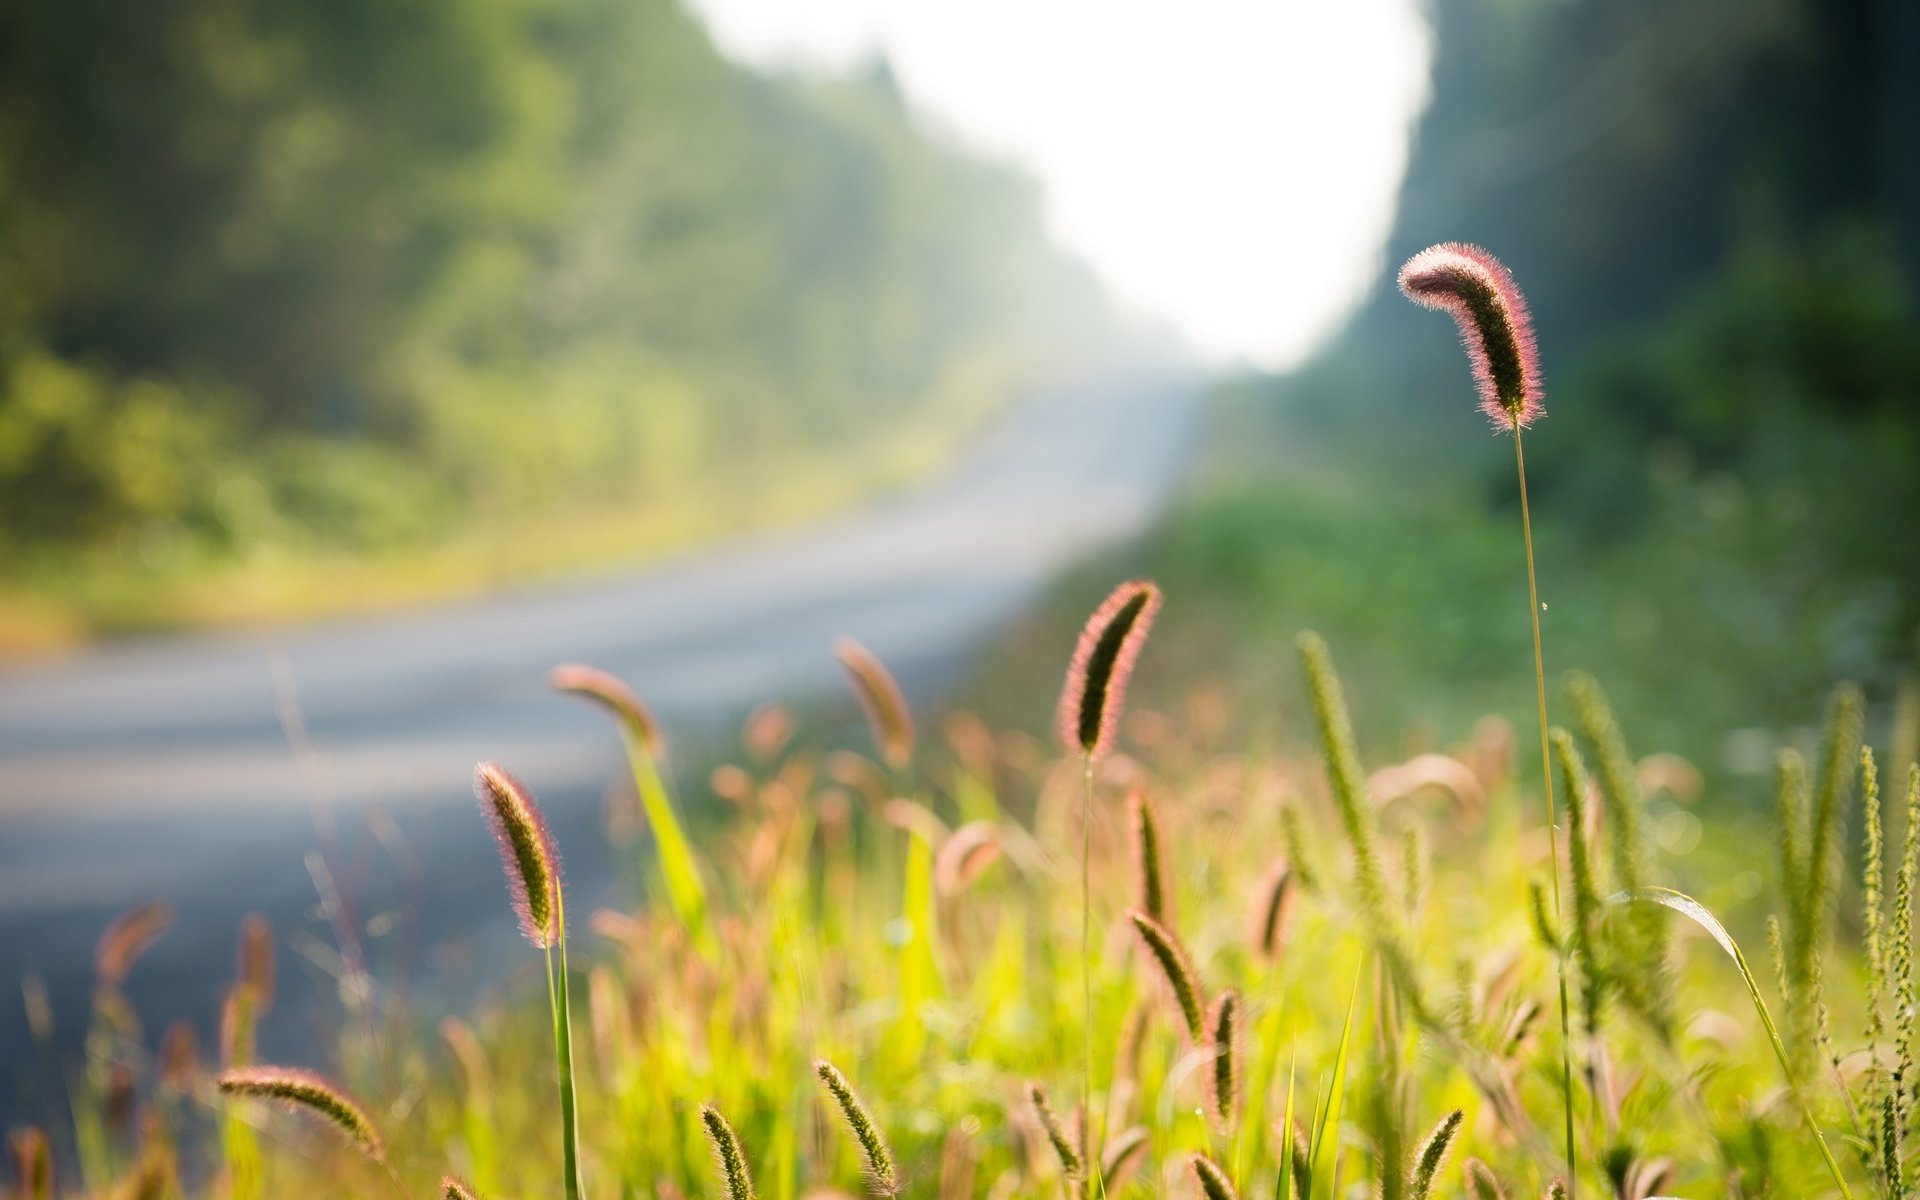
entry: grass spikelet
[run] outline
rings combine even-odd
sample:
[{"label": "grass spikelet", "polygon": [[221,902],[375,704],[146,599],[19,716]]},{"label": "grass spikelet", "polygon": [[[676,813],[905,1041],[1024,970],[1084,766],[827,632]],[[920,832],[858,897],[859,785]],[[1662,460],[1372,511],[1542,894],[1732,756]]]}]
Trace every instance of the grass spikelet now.
[{"label": "grass spikelet", "polygon": [[258,913],[250,915],[243,920],[237,949],[236,978],[250,993],[257,1012],[263,1013],[272,1006],[275,990],[275,952],[272,928],[266,917]]},{"label": "grass spikelet", "polygon": [[10,1132],[8,1142],[15,1172],[16,1194],[24,1200],[52,1200],[54,1193],[54,1169],[50,1140],[40,1127],[28,1126]]},{"label": "grass spikelet", "polygon": [[1129,822],[1132,838],[1136,900],[1139,909],[1164,925],[1170,920],[1162,858],[1162,842],[1157,818],[1151,802],[1145,793],[1136,791],[1129,798]]},{"label": "grass spikelet", "polygon": [[1425,851],[1420,825],[1411,823],[1403,827],[1401,852],[1402,892],[1402,902],[1410,918],[1417,913],[1424,888],[1423,876],[1425,863]]},{"label": "grass spikelet", "polygon": [[[1612,879],[1616,889],[1631,890],[1643,884],[1644,786],[1607,697],[1597,681],[1583,672],[1569,674],[1565,688],[1574,710],[1576,730],[1591,759],[1606,807]],[[1673,1005],[1664,925],[1651,910],[1627,913],[1625,954],[1638,968],[1615,981],[1625,999],[1663,1031],[1672,1029]]]},{"label": "grass spikelet", "polygon": [[1568,855],[1573,894],[1571,932],[1572,951],[1579,964],[1582,989],[1582,1008],[1586,1032],[1591,1036],[1598,1032],[1605,981],[1597,953],[1600,897],[1588,843],[1587,778],[1571,735],[1558,727],[1550,734],[1562,790],[1567,798],[1568,826]]},{"label": "grass spikelet", "polygon": [[843,636],[834,643],[834,654],[845,674],[868,723],[872,738],[884,761],[897,771],[905,769],[911,761],[914,747],[914,728],[909,707],[897,682],[881,661],[857,640]]},{"label": "grass spikelet", "polygon": [[1136,1125],[1123,1130],[1109,1141],[1102,1159],[1102,1177],[1107,1188],[1117,1193],[1144,1159],[1150,1146],[1150,1135],[1146,1128]]},{"label": "grass spikelet", "polygon": [[1419,305],[1447,312],[1454,318],[1470,361],[1482,410],[1499,429],[1527,428],[1544,413],[1538,355],[1526,302],[1508,270],[1491,254],[1477,246],[1445,242],[1422,251],[1404,263],[1397,278],[1402,293]]},{"label": "grass spikelet", "polygon": [[225,1095],[277,1101],[315,1115],[344,1135],[377,1162],[385,1163],[384,1143],[368,1116],[335,1085],[315,1073],[295,1068],[263,1066],[228,1069],[218,1077],[218,1087]]},{"label": "grass spikelet", "polygon": [[1256,894],[1250,921],[1251,942],[1258,953],[1269,961],[1276,959],[1285,940],[1289,916],[1294,904],[1295,872],[1290,860],[1283,857],[1269,867]]},{"label": "grass spikelet", "polygon": [[1079,637],[1069,668],[1059,708],[1058,729],[1063,741],[1093,759],[1109,748],[1123,703],[1129,677],[1161,603],[1161,591],[1152,581],[1136,580],[1120,584],[1092,614]]},{"label": "grass spikelet", "polygon": [[1775,756],[1776,819],[1780,840],[1780,886],[1782,895],[1787,898],[1790,915],[1805,887],[1808,853],[1806,842],[1807,826],[1804,762],[1798,753],[1790,749],[1783,749]]},{"label": "grass spikelet", "polygon": [[1866,1108],[1871,1115],[1881,1110],[1882,1078],[1879,1049],[1885,1030],[1882,1010],[1887,984],[1883,907],[1884,859],[1882,808],[1875,761],[1871,749],[1863,746],[1859,755],[1862,778],[1863,837],[1861,872],[1862,941],[1865,959],[1867,1016],[1865,1033],[1869,1053],[1866,1074]]},{"label": "grass spikelet", "polygon": [[1242,1009],[1238,992],[1228,988],[1216,998],[1207,1016],[1207,1028],[1214,1050],[1214,1057],[1210,1065],[1208,1097],[1214,1119],[1222,1131],[1230,1130],[1236,1118],[1240,1085],[1238,1044],[1242,1019]]},{"label": "grass spikelet", "polygon": [[1558,1177],[1549,1180],[1542,1200],[1566,1200],[1567,1192],[1565,1181]]},{"label": "grass spikelet", "polygon": [[892,1152],[864,1103],[842,1073],[825,1059],[815,1062],[815,1072],[835,1104],[863,1157],[868,1185],[876,1195],[891,1197],[899,1192],[899,1180]]},{"label": "grass spikelet", "polygon": [[1434,1183],[1464,1120],[1464,1110],[1456,1109],[1442,1118],[1418,1149],[1408,1179],[1408,1200],[1429,1200]]},{"label": "grass spikelet", "polygon": [[1145,946],[1160,967],[1191,1039],[1198,1046],[1206,1043],[1205,1004],[1197,976],[1176,936],[1146,913],[1135,910],[1127,915]]},{"label": "grass spikelet", "polygon": [[756,1193],[747,1161],[736,1133],[731,1125],[715,1105],[708,1103],[701,1106],[700,1115],[727,1193],[728,1200],[754,1200]]},{"label": "grass spikelet", "polygon": [[[1507,1193],[1499,1178],[1483,1160],[1469,1156],[1462,1165],[1469,1196],[1476,1200],[1507,1200]],[[1548,1187],[1548,1196],[1556,1196],[1555,1187],[1559,1189],[1557,1195],[1563,1200],[1565,1196],[1564,1184],[1556,1178]]]},{"label": "grass spikelet", "polygon": [[1840,874],[1839,858],[1847,803],[1860,748],[1863,701],[1858,687],[1844,683],[1835,689],[1828,704],[1809,826],[1804,887],[1793,895],[1800,911],[1789,927],[1789,974],[1798,986],[1810,986],[1817,958],[1824,951],[1836,901]]},{"label": "grass spikelet", "polygon": [[1304,633],[1297,640],[1336,806],[1354,853],[1356,880],[1362,905],[1370,918],[1382,918],[1385,911],[1385,881],[1375,845],[1375,816],[1368,799],[1350,719],[1326,644],[1316,634]]},{"label": "grass spikelet", "polygon": [[628,684],[610,673],[585,664],[571,663],[552,668],[547,682],[556,691],[588,700],[603,707],[614,717],[624,734],[645,749],[648,754],[658,757],[664,752],[664,733],[655,716]]},{"label": "grass spikelet", "polygon": [[558,854],[540,808],[518,780],[494,763],[484,761],[475,768],[474,785],[476,796],[499,845],[514,909],[523,934],[536,948],[549,949],[558,939]]},{"label": "grass spikelet", "polygon": [[156,1058],[156,1065],[161,1087],[178,1094],[185,1094],[192,1088],[199,1066],[197,1034],[192,1024],[184,1019],[170,1025],[163,1036]]},{"label": "grass spikelet", "polygon": [[1905,809],[1905,830],[1901,860],[1896,872],[1890,963],[1891,984],[1894,992],[1895,1034],[1895,1061],[1890,1092],[1896,1111],[1897,1127],[1904,1130],[1907,1117],[1908,1089],[1914,1074],[1916,1009],[1920,1004],[1915,984],[1915,929],[1913,917],[1916,875],[1920,873],[1920,765],[1910,766]]},{"label": "grass spikelet", "polygon": [[450,1175],[442,1176],[440,1185],[442,1200],[477,1200],[476,1194],[470,1187],[457,1177]]},{"label": "grass spikelet", "polygon": [[1238,1200],[1237,1194],[1230,1180],[1223,1169],[1205,1154],[1196,1153],[1190,1156],[1189,1166],[1198,1183],[1204,1200]]},{"label": "grass spikelet", "polygon": [[96,945],[94,961],[96,975],[101,984],[116,987],[123,982],[135,963],[173,923],[174,915],[170,906],[162,901],[153,901],[128,910],[109,924]]},{"label": "grass spikelet", "polygon": [[1562,947],[1559,933],[1549,909],[1545,886],[1539,879],[1530,879],[1528,885],[1529,919],[1537,940],[1545,948],[1557,954],[1561,952]]},{"label": "grass spikelet", "polygon": [[951,898],[963,892],[1000,857],[1001,849],[998,832],[993,822],[981,820],[965,823],[944,839],[934,861],[934,877],[936,888],[942,896]]},{"label": "grass spikelet", "polygon": [[1084,1160],[1052,1108],[1043,1087],[1037,1083],[1029,1083],[1027,1090],[1029,1101],[1040,1124],[1059,1161],[1064,1177],[1071,1182],[1080,1179],[1085,1171]]},{"label": "grass spikelet", "polygon": [[1308,893],[1316,893],[1319,887],[1318,877],[1312,865],[1313,860],[1308,850],[1308,842],[1302,819],[1296,806],[1288,804],[1280,808],[1282,843],[1284,854],[1302,890]]}]

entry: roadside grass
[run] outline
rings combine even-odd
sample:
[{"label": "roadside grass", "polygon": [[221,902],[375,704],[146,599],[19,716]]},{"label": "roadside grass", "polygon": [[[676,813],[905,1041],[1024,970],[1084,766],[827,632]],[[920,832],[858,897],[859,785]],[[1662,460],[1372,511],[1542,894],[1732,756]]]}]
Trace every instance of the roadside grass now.
[{"label": "roadside grass", "polygon": [[[896,775],[873,753],[743,733],[742,751],[704,787],[729,815],[690,855],[705,886],[710,942],[678,916],[654,845],[639,848],[650,904],[574,915],[570,980],[584,1195],[678,1197],[720,1191],[701,1107],[711,1103],[735,1131],[760,1196],[862,1190],[863,1156],[814,1076],[815,1059],[834,1062],[863,1098],[897,1165],[903,1195],[1045,1196],[1074,1191],[1029,1092],[1037,1083],[1054,1097],[1058,1119],[1111,1195],[1187,1194],[1202,1154],[1240,1196],[1269,1196],[1295,1149],[1275,1128],[1291,1106],[1309,1163],[1291,1194],[1344,1195],[1356,1187],[1407,1196],[1417,1141],[1453,1108],[1466,1113],[1435,1194],[1459,1194],[1464,1171],[1491,1171],[1511,1195],[1540,1195],[1566,1168],[1557,1149],[1561,1043],[1552,1012],[1556,955],[1605,981],[1595,1040],[1576,1030],[1576,1062],[1601,1064],[1597,1087],[1581,1070],[1576,1125],[1583,1189],[1606,1194],[1828,1195],[1832,1188],[1734,968],[1693,927],[1668,925],[1675,947],[1657,963],[1632,960],[1612,888],[1611,797],[1601,801],[1582,836],[1602,905],[1598,951],[1544,944],[1526,898],[1552,867],[1513,732],[1496,724],[1443,756],[1368,760],[1374,863],[1410,960],[1404,977],[1384,966],[1381,920],[1354,890],[1359,867],[1321,756],[1300,745],[1265,751],[1227,741],[1220,714],[1205,701],[1164,710],[1136,703],[1096,772],[1092,827],[1080,826],[1082,759],[961,712],[925,724],[913,765]],[[222,1044],[193,1055],[170,1032],[153,1045],[115,996],[131,960],[122,951],[99,987],[99,1011],[74,1109],[86,1140],[55,1130],[62,1175],[51,1195],[429,1194],[442,1174],[460,1176],[480,1197],[555,1193],[562,1166],[550,1027],[530,977],[433,1027],[373,979],[341,982],[371,1001],[345,1014],[335,1085],[381,1133],[395,1184],[349,1140],[212,1088],[215,1074],[247,1064],[247,969],[231,983]],[[1865,1097],[1858,913],[1836,855],[1807,931],[1830,988],[1785,1001],[1782,1029],[1832,1041],[1789,1047],[1811,1065],[1799,1080],[1857,1191],[1884,1195],[1847,1139],[1853,1120],[1825,1057],[1837,1055],[1856,1105]],[[1692,890],[1756,949],[1764,912],[1800,912],[1755,846],[1779,844],[1772,831],[1697,817],[1669,788],[1675,765],[1657,755],[1630,778],[1647,784],[1645,881]],[[1232,989],[1245,1004],[1224,1118],[1209,1031],[1196,1039],[1125,914],[1147,904],[1128,795],[1149,795],[1158,817],[1160,906],[1206,1004]],[[1095,938],[1091,1021],[1081,993],[1081,852],[1086,835]],[[1631,979],[1671,972],[1672,1014],[1638,1009]],[[1095,1144],[1080,1108],[1083,1036],[1096,1044]],[[1858,795],[1852,747],[1841,727],[1826,754],[1842,764],[1840,816]],[[1752,954],[1768,1003],[1782,1011],[1762,949]],[[488,863],[429,862],[432,870],[493,871]],[[210,1141],[208,1117],[222,1112],[227,1132]],[[1140,675],[1159,674],[1149,642]],[[1802,777],[1822,778],[1817,750]]]},{"label": "roadside grass", "polygon": [[[637,909],[586,914],[568,956],[563,885],[534,795],[485,764],[478,773],[527,938],[548,952],[546,1022],[531,984],[515,985],[426,1031],[374,977],[345,977],[337,1082],[252,1061],[251,1022],[272,998],[254,929],[226,995],[219,1043],[205,1056],[172,1030],[152,1052],[118,986],[165,923],[139,909],[102,937],[96,1011],[68,1128],[14,1135],[19,1194],[248,1199],[291,1194],[655,1197],[1041,1197],[1424,1197],[1913,1196],[1920,1193],[1915,894],[1920,875],[1920,764],[1912,764],[1916,703],[1882,719],[1855,685],[1808,686],[1816,655],[1724,661],[1752,632],[1713,637],[1726,615],[1689,593],[1647,653],[1605,649],[1626,596],[1709,579],[1699,540],[1599,555],[1564,532],[1541,537],[1552,696],[1531,696],[1539,657],[1513,521],[1495,521],[1407,430],[1372,457],[1334,458],[1336,421],[1297,422],[1257,482],[1214,470],[1164,532],[1127,555],[1157,569],[1112,591],[1066,654],[1091,600],[1082,577],[983,667],[978,685],[1013,714],[914,723],[883,665],[850,642],[837,648],[872,730],[870,751],[799,742],[765,713],[747,724],[741,757],[706,778],[725,815],[704,839],[682,835],[687,785],[658,773],[662,732],[619,681],[569,665],[555,686],[599,703],[620,726],[652,838],[637,864],[649,897]],[[1715,802],[1726,772],[1674,752],[1737,743],[1773,783],[1773,817]],[[1734,709],[1816,732],[1714,739],[1712,723]],[[1621,722],[1583,661],[1659,718]],[[1793,711],[1754,699],[1757,679],[1778,670]],[[1260,439],[1226,436],[1215,464],[1261,451]],[[1314,608],[1330,636],[1296,633],[1299,609]],[[1528,772],[1536,717],[1550,776]],[[1031,733],[1059,694],[1056,739]]]}]

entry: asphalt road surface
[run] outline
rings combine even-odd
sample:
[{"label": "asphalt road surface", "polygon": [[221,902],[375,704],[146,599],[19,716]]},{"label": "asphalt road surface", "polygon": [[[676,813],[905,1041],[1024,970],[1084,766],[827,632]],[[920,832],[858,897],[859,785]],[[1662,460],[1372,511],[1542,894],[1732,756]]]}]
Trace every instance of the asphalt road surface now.
[{"label": "asphalt road surface", "polygon": [[[1190,382],[1167,378],[1086,387],[1022,402],[947,475],[921,490],[807,529],[705,549],[622,575],[540,587],[419,611],[285,629],[197,635],[97,648],[59,661],[0,669],[0,982],[0,1122],[49,1119],[84,1031],[96,938],[113,916],[142,901],[166,899],[178,920],[136,968],[126,988],[151,1036],[178,1017],[212,1033],[220,984],[232,974],[234,934],[245,913],[266,913],[280,933],[281,1004],[262,1036],[265,1054],[308,1054],[339,1007],[328,966],[336,924],[351,930],[385,988],[414,976],[450,992],[533,956],[515,943],[497,862],[468,787],[473,763],[490,757],[510,767],[543,799],[568,866],[573,912],[583,913],[622,879],[600,829],[600,794],[621,768],[612,728],[596,710],[549,693],[544,674],[561,661],[587,661],[628,678],[673,729],[714,729],[762,700],[799,700],[843,687],[828,647],[837,634],[859,637],[921,697],[956,677],[971,651],[1076,558],[1141,530],[1165,500],[1188,451],[1194,411]],[[56,1021],[52,1045],[34,1040],[14,982],[31,975],[44,982]],[[317,846],[343,900],[332,920],[324,913],[309,862]]]}]

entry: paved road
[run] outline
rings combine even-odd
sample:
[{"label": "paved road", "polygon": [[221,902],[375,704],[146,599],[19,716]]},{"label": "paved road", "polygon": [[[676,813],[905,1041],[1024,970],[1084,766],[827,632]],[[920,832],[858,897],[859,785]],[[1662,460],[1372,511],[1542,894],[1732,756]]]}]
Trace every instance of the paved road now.
[{"label": "paved road", "polygon": [[[0,671],[0,982],[35,974],[47,983],[58,1019],[56,1053],[70,1056],[88,993],[93,942],[108,919],[139,901],[166,898],[180,919],[137,969],[128,989],[152,1031],[182,1015],[211,1030],[218,982],[229,975],[234,931],[245,912],[264,911],[295,946],[282,948],[283,992],[324,994],[327,934],[305,858],[323,842],[374,960],[420,962],[443,987],[493,973],[484,963],[514,952],[497,868],[466,783],[474,761],[492,757],[514,768],[548,806],[576,892],[604,895],[618,877],[598,827],[600,789],[617,771],[617,748],[601,716],[545,690],[545,670],[564,660],[590,661],[629,678],[675,729],[712,728],[765,698],[800,698],[841,686],[827,646],[840,633],[860,637],[921,696],[953,677],[968,652],[1074,558],[1140,529],[1163,501],[1187,452],[1193,413],[1189,383],[1166,379],[1087,387],[1023,403],[951,473],[920,492],[797,533],[748,540],[600,580],[528,590],[426,611],[283,630],[196,636],[98,649],[68,660]],[[46,1051],[30,1041],[20,1001],[0,992],[0,1118],[41,1117],[47,1102]],[[421,864],[410,880],[367,833],[369,808],[387,814]],[[297,1046],[319,1006],[285,1006],[280,1025],[266,1030],[267,1048]],[[308,745],[290,742],[282,722],[294,697]],[[406,943],[440,947],[421,958]]]}]

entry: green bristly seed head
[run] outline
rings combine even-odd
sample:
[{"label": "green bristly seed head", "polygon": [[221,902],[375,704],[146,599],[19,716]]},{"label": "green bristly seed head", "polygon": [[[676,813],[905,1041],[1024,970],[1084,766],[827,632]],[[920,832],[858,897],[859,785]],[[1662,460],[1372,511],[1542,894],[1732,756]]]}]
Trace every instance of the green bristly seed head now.
[{"label": "green bristly seed head", "polygon": [[736,1132],[717,1107],[710,1103],[702,1106],[700,1115],[726,1189],[728,1200],[754,1200],[755,1190],[747,1162]]},{"label": "green bristly seed head", "polygon": [[1143,942],[1161,969],[1178,1008],[1187,1031],[1196,1045],[1206,1045],[1205,1005],[1197,978],[1188,961],[1184,950],[1171,932],[1143,912],[1136,910],[1129,914],[1129,918]]},{"label": "green bristly seed head", "polygon": [[898,1174],[891,1151],[866,1106],[840,1071],[825,1059],[815,1063],[815,1072],[837,1107],[863,1157],[869,1187],[878,1196],[893,1196],[899,1192]]},{"label": "green bristly seed head", "polygon": [[1436,1179],[1464,1120],[1464,1111],[1456,1109],[1446,1115],[1432,1131],[1416,1153],[1408,1181],[1408,1200],[1429,1200]]},{"label": "green bristly seed head", "polygon": [[367,1115],[332,1083],[313,1073],[293,1068],[263,1066],[227,1070],[218,1077],[218,1087],[226,1095],[279,1101],[314,1114],[346,1136],[375,1160],[384,1162],[383,1142]]},{"label": "green bristly seed head", "polygon": [[1029,1083],[1028,1098],[1038,1120],[1061,1165],[1064,1176],[1071,1181],[1082,1177],[1085,1165],[1080,1153],[1073,1143],[1049,1103],[1045,1090],[1038,1083]]},{"label": "green bristly seed head", "polygon": [[1203,1154],[1196,1154],[1190,1156],[1189,1166],[1199,1184],[1204,1200],[1238,1200],[1237,1194],[1225,1172],[1210,1158]]}]

